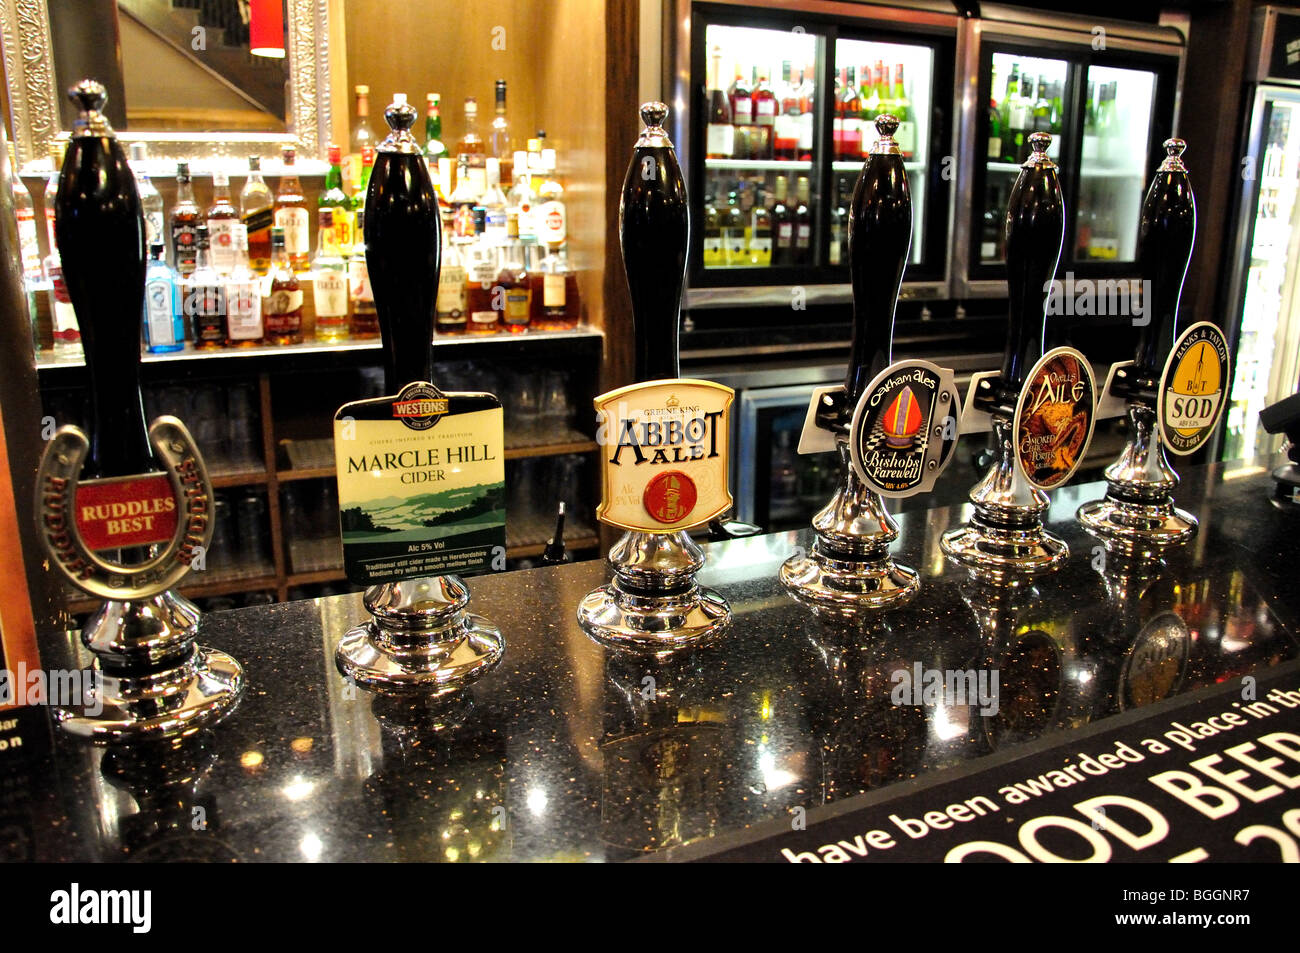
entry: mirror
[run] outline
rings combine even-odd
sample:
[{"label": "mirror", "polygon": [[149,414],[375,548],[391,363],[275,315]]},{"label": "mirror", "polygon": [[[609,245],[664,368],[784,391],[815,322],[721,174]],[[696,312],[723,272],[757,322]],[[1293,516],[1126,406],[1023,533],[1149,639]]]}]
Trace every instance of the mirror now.
[{"label": "mirror", "polygon": [[253,57],[248,51],[249,0],[76,0],[0,0],[0,34],[16,158],[20,168],[47,165],[50,145],[69,129],[72,119],[62,90],[87,75],[116,73],[107,83],[110,89],[109,114],[123,142],[147,141],[151,158],[194,161],[243,160],[252,155],[276,156],[281,143],[296,143],[300,156],[322,158],[330,122],[328,0],[285,0],[286,58]]}]

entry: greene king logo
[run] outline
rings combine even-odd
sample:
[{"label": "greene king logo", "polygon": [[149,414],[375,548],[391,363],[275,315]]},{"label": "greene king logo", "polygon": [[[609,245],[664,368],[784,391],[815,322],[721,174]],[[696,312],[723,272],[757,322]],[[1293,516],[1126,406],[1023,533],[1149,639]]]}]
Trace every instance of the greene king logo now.
[{"label": "greene king logo", "polygon": [[51,893],[50,923],[58,925],[130,925],[134,933],[141,934],[151,932],[151,890],[103,890],[83,889],[74,881],[68,890],[57,890]]},{"label": "greene king logo", "polygon": [[1054,279],[1046,283],[1043,290],[1048,296],[1046,315],[1095,316],[1130,316],[1134,326],[1143,327],[1150,323],[1151,284],[1149,280],[1127,279],[1075,279],[1073,272],[1065,272],[1065,280]]}]

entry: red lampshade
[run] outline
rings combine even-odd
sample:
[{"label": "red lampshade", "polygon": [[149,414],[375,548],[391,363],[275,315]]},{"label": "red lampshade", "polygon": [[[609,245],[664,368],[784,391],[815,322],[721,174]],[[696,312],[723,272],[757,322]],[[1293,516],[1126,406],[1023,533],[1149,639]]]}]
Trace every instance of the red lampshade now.
[{"label": "red lampshade", "polygon": [[281,58],[285,57],[284,38],[284,23],[283,0],[250,0],[250,49],[252,54],[267,57]]}]

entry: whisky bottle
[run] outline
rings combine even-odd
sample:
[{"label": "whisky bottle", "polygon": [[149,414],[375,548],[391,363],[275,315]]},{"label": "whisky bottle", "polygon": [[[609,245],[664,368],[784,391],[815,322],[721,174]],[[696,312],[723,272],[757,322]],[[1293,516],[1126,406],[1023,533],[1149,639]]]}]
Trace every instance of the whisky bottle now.
[{"label": "whisky bottle", "polygon": [[144,339],[146,350],[151,353],[175,352],[183,349],[185,334],[184,322],[180,304],[180,285],[175,272],[166,261],[165,246],[160,237],[150,244],[150,258],[146,273],[144,320]]},{"label": "whisky bottle", "polygon": [[186,315],[190,318],[191,338],[195,349],[217,349],[224,346],[226,338],[225,318],[226,314],[225,286],[221,277],[211,265],[208,227],[205,222],[196,225],[196,262],[194,271],[184,280],[184,307]]},{"label": "whisky bottle", "polygon": [[496,277],[496,283],[502,290],[502,327],[509,333],[521,333],[528,330],[531,314],[531,291],[529,277],[524,258],[524,250],[518,236],[518,216],[510,215],[507,224],[507,238],[502,248],[500,269]]},{"label": "whisky bottle", "polygon": [[297,273],[290,267],[284,232],[278,225],[272,229],[272,267],[267,284],[268,294],[263,298],[262,307],[267,344],[286,345],[302,343],[302,309],[304,297]]},{"label": "whisky bottle", "polygon": [[437,199],[419,143],[410,132],[418,116],[403,94],[396,94],[383,115],[391,131],[377,149],[375,164],[367,191],[364,218],[364,231],[367,263],[384,346],[387,393],[395,393],[410,382],[431,380],[432,338],[441,251],[441,221]]},{"label": "whisky bottle", "polygon": [[369,87],[365,85],[358,85],[353,88],[356,97],[355,116],[350,134],[348,160],[344,170],[345,176],[344,186],[354,194],[365,191],[362,179],[362,166],[366,153],[372,155],[377,141],[369,122]]},{"label": "whisky bottle", "polygon": [[[471,187],[475,195],[481,195],[486,187],[486,146],[478,131],[478,115],[476,99],[470,97],[465,100],[464,110],[465,114],[465,132],[457,144],[457,161],[463,156],[467,159],[468,174],[472,179]],[[457,185],[459,186],[459,175]]]},{"label": "whisky bottle", "polygon": [[336,243],[337,233],[333,219],[338,210],[331,208],[322,208],[318,210],[317,253],[312,264],[313,301],[316,318],[315,336],[320,341],[334,342],[347,337],[349,325],[349,284],[347,266]]},{"label": "whisky bottle", "polygon": [[283,230],[289,264],[295,272],[306,272],[309,266],[309,223],[306,202],[299,179],[294,168],[296,149],[291,146],[284,146],[282,152],[284,169],[275,199],[274,223]]},{"label": "whisky bottle", "polygon": [[466,295],[467,273],[463,263],[465,241],[453,238],[447,244],[441,265],[436,302],[435,330],[438,335],[454,335],[466,333],[468,319]]},{"label": "whisky bottle", "polygon": [[540,270],[530,272],[532,318],[529,327],[540,330],[571,330],[577,327],[580,320],[581,310],[577,277],[568,263],[566,250],[561,248],[548,253],[542,261]]},{"label": "whisky bottle", "polygon": [[173,265],[180,276],[185,279],[195,270],[197,253],[196,244],[197,230],[202,214],[195,200],[188,162],[179,162],[177,168],[177,200],[171,211],[170,219]]},{"label": "whisky bottle", "polygon": [[135,176],[145,222],[146,240],[150,248],[155,241],[164,241],[164,231],[165,219],[163,198],[142,166],[147,160],[147,146],[143,141],[130,144],[130,156]]},{"label": "whisky bottle", "polygon": [[365,248],[359,228],[356,234],[357,240],[348,261],[349,294],[350,304],[349,337],[362,341],[379,337],[379,328],[378,319],[366,264]]},{"label": "whisky bottle", "polygon": [[499,328],[499,314],[497,296],[494,290],[495,279],[498,272],[497,255],[498,249],[486,246],[479,241],[470,245],[470,261],[468,266],[466,295],[468,318],[466,331],[471,334],[495,334]]},{"label": "whisky bottle", "polygon": [[257,275],[265,275],[269,272],[271,263],[271,229],[274,223],[274,198],[262,175],[260,168],[260,156],[250,156],[248,177],[241,191],[240,202],[242,223],[246,231],[250,269]]},{"label": "whisky bottle", "polygon": [[214,172],[213,177],[213,200],[206,214],[211,264],[218,274],[227,275],[232,271],[234,263],[234,231],[240,222],[240,215],[232,204],[228,176],[223,172]]},{"label": "whisky bottle", "polygon": [[264,326],[261,308],[262,302],[259,277],[250,269],[247,245],[247,232],[244,224],[234,226],[233,237],[233,265],[229,276],[226,280],[226,346],[231,347],[249,347],[262,344],[264,339]]},{"label": "whisky bottle", "polygon": [[513,167],[513,141],[510,134],[508,121],[506,117],[506,82],[503,78],[495,81],[495,114],[491,125],[488,155],[498,159],[501,181],[510,181]]},{"label": "whisky bottle", "polygon": [[[318,209],[332,209],[332,222],[333,236],[331,241],[336,253],[351,247],[354,222],[351,198],[343,191],[340,161],[340,148],[332,143],[327,150],[330,167],[325,178],[325,190],[318,199]],[[321,240],[318,233],[318,248]]]}]

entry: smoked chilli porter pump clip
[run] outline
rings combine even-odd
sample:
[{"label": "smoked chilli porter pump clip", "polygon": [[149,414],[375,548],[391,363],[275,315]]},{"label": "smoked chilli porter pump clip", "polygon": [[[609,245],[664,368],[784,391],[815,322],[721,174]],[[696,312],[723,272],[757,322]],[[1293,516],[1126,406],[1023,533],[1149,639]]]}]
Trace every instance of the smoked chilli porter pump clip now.
[{"label": "smoked chilli porter pump clip", "polygon": [[57,240],[66,286],[78,319],[89,384],[90,433],[65,425],[48,442],[38,469],[36,508],[39,534],[52,564],[77,588],[104,602],[81,628],[81,641],[95,658],[81,700],[56,709],[53,718],[63,731],[96,742],[124,742],[190,734],[218,720],[234,706],[245,684],[242,668],[230,655],[195,644],[200,612],[174,589],[192,569],[203,570],[213,531],[213,488],[200,452],[181,420],[163,415],[146,427],[140,388],[141,328],[145,280],[145,227],[135,178],[122,148],[102,111],[107,95],[100,83],[85,79],[68,92],[81,111],[64,156],[54,208]]},{"label": "smoked chilli porter pump clip", "polygon": [[705,553],[686,530],[703,526],[732,508],[728,479],[730,389],[711,382],[679,378],[678,332],[689,236],[688,206],[684,180],[664,126],[669,107],[653,101],[640,107],[645,128],[637,140],[620,198],[620,241],[633,312],[635,344],[635,384],[603,394],[595,400],[602,457],[603,498],[597,517],[626,531],[609,553],[614,580],[586,595],[576,611],[580,625],[590,636],[605,643],[658,653],[696,644],[723,632],[732,620],[731,608],[720,594],[696,584],[695,575],[705,564]]},{"label": "smoked chilli porter pump clip", "polygon": [[1194,452],[1210,437],[1222,411],[1228,367],[1226,342],[1217,327],[1207,322],[1195,324],[1176,339],[1181,294],[1195,239],[1196,207],[1188,172],[1182,158],[1185,142],[1171,138],[1164,143],[1167,154],[1158,169],[1142,205],[1138,241],[1138,266],[1143,285],[1145,323],[1139,327],[1134,361],[1117,366],[1111,373],[1110,395],[1125,400],[1130,433],[1120,457],[1104,471],[1108,486],[1105,498],[1082,505],[1076,514],[1083,527],[1101,539],[1108,550],[1134,556],[1157,557],[1165,548],[1191,540],[1197,530],[1197,518],[1174,506],[1172,495],[1180,479],[1168,461],[1167,449],[1179,455]]},{"label": "smoked chilli porter pump clip", "polygon": [[1096,402],[1091,366],[1080,352],[1060,346],[1044,353],[1047,302],[1063,244],[1065,216],[1057,166],[1046,154],[1052,137],[1038,131],[1030,135],[1031,154],[1022,165],[1010,196],[1005,227],[1009,304],[1008,340],[1000,373],[977,376],[972,383],[962,427],[963,432],[981,429],[976,418],[988,419],[995,440],[995,462],[968,495],[975,511],[968,525],[945,533],[940,543],[945,555],[995,584],[1016,585],[1026,584],[1036,574],[1057,569],[1069,554],[1065,542],[1044,530],[1043,518],[1049,504],[1046,491],[1067,482],[1084,457],[1091,436]]},{"label": "smoked chilli porter pump clip", "polygon": [[[337,648],[336,663],[340,673],[365,689],[383,693],[435,696],[453,693],[488,671],[504,653],[501,631],[485,619],[467,612],[471,593],[456,573],[428,571],[454,567],[460,571],[487,568],[496,553],[504,559],[504,527],[467,535],[451,518],[457,511],[475,513],[480,522],[498,513],[504,485],[500,403],[489,393],[443,393],[432,382],[432,337],[440,258],[441,224],[437,200],[420,146],[409,131],[418,115],[400,93],[384,113],[391,134],[379,145],[366,196],[363,227],[368,271],[381,330],[387,397],[345,404],[335,416],[335,449],[346,572],[352,582],[367,586],[362,603],[373,618],[345,633]],[[462,436],[471,429],[480,445]]]},{"label": "smoked chilli porter pump clip", "polygon": [[833,499],[811,521],[817,537],[811,553],[792,556],[780,569],[780,579],[791,595],[820,614],[843,615],[903,605],[920,590],[917,572],[894,562],[888,550],[898,537],[898,526],[886,510],[882,496],[903,497],[930,490],[958,440],[959,399],[951,372],[922,361],[891,362],[896,305],[913,233],[913,208],[901,150],[894,139],[899,120],[886,114],[874,121],[879,138],[861,168],[853,194],[848,230],[853,306],[852,347],[844,386],[815,392],[799,450],[803,453],[834,449],[840,459],[840,480]]}]

